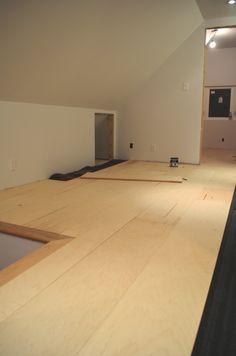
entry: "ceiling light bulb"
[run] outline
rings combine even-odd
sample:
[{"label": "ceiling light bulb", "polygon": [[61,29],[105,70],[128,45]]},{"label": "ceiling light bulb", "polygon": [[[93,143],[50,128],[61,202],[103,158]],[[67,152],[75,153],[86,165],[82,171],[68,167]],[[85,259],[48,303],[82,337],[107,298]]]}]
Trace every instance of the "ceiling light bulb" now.
[{"label": "ceiling light bulb", "polygon": [[211,48],[215,48],[216,46],[216,42],[215,41],[211,41],[209,44],[210,49]]},{"label": "ceiling light bulb", "polygon": [[230,5],[232,5],[236,3],[236,0],[229,0],[226,2]]}]

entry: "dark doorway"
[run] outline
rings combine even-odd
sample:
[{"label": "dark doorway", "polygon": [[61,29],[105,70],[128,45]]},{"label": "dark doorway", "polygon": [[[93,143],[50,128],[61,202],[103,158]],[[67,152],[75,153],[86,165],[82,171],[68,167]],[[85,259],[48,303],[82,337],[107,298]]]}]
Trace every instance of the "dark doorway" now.
[{"label": "dark doorway", "polygon": [[228,89],[210,89],[209,98],[209,117],[229,117],[230,115],[230,107],[231,89],[227,88]]},{"label": "dark doorway", "polygon": [[95,116],[95,159],[98,160],[112,160],[114,157],[114,114],[100,113],[96,113]]}]

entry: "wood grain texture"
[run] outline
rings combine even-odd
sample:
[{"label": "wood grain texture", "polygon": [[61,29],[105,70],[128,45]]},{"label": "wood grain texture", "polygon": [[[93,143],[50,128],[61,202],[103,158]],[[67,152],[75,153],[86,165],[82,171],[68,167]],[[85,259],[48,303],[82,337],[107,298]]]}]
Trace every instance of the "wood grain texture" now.
[{"label": "wood grain texture", "polygon": [[[1,287],[0,294],[0,354],[8,356],[18,355],[110,355],[141,355],[190,356],[221,240],[236,179],[235,163],[232,159],[232,152],[208,151],[200,166],[180,166],[180,176],[188,179],[182,184],[156,183],[150,182],[76,180],[69,184],[65,182],[47,183],[40,182],[11,192],[0,192],[4,200],[0,202],[0,220],[61,234],[73,237],[70,242]],[[153,171],[155,164],[151,162],[133,162],[116,167],[116,174],[129,167],[130,173]],[[38,213],[33,207],[37,203],[39,207]],[[17,210],[16,204],[23,204]]]},{"label": "wood grain texture", "polygon": [[[42,215],[42,217],[29,222],[32,227],[54,232],[77,238],[58,251],[45,259],[2,287],[0,291],[0,320],[3,320],[42,291],[61,275],[75,264],[84,258],[107,239],[133,219],[147,207],[154,198],[157,184],[149,183],[144,191],[143,188],[143,183],[134,183],[108,182],[104,187],[104,183],[100,182],[89,185],[85,184],[83,189],[80,189],[81,185],[79,179],[74,189],[62,194],[55,195],[54,199],[60,202],[61,198],[68,201],[68,206],[63,210],[56,210],[51,214]],[[26,218],[21,211],[19,215],[22,220],[25,224]],[[26,197],[21,198],[22,205],[24,205],[24,199],[28,198],[27,194]],[[61,186],[64,192],[64,182],[60,182]],[[35,196],[30,197],[34,203]],[[16,288],[18,290],[17,294],[13,293]],[[45,201],[47,201],[47,194],[45,193]],[[139,199],[134,198],[139,194]],[[43,190],[40,195],[44,195]],[[10,210],[10,217],[12,213]]]}]

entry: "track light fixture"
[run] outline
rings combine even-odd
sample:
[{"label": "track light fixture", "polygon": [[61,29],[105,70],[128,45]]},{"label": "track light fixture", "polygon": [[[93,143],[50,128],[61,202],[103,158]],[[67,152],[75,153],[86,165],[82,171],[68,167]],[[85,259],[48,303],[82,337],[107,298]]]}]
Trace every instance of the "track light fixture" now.
[{"label": "track light fixture", "polygon": [[215,38],[217,30],[212,30],[213,34],[212,38],[211,38],[209,43],[208,46],[208,47],[212,49],[216,47],[216,43]]}]

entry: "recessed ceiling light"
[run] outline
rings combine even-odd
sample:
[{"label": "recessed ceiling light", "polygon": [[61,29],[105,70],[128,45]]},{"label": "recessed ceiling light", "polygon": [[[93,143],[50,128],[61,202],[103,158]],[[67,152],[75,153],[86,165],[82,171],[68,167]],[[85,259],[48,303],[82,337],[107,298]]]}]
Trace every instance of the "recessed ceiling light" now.
[{"label": "recessed ceiling light", "polygon": [[228,0],[227,3],[228,4],[230,5],[234,5],[236,2],[236,0]]}]

